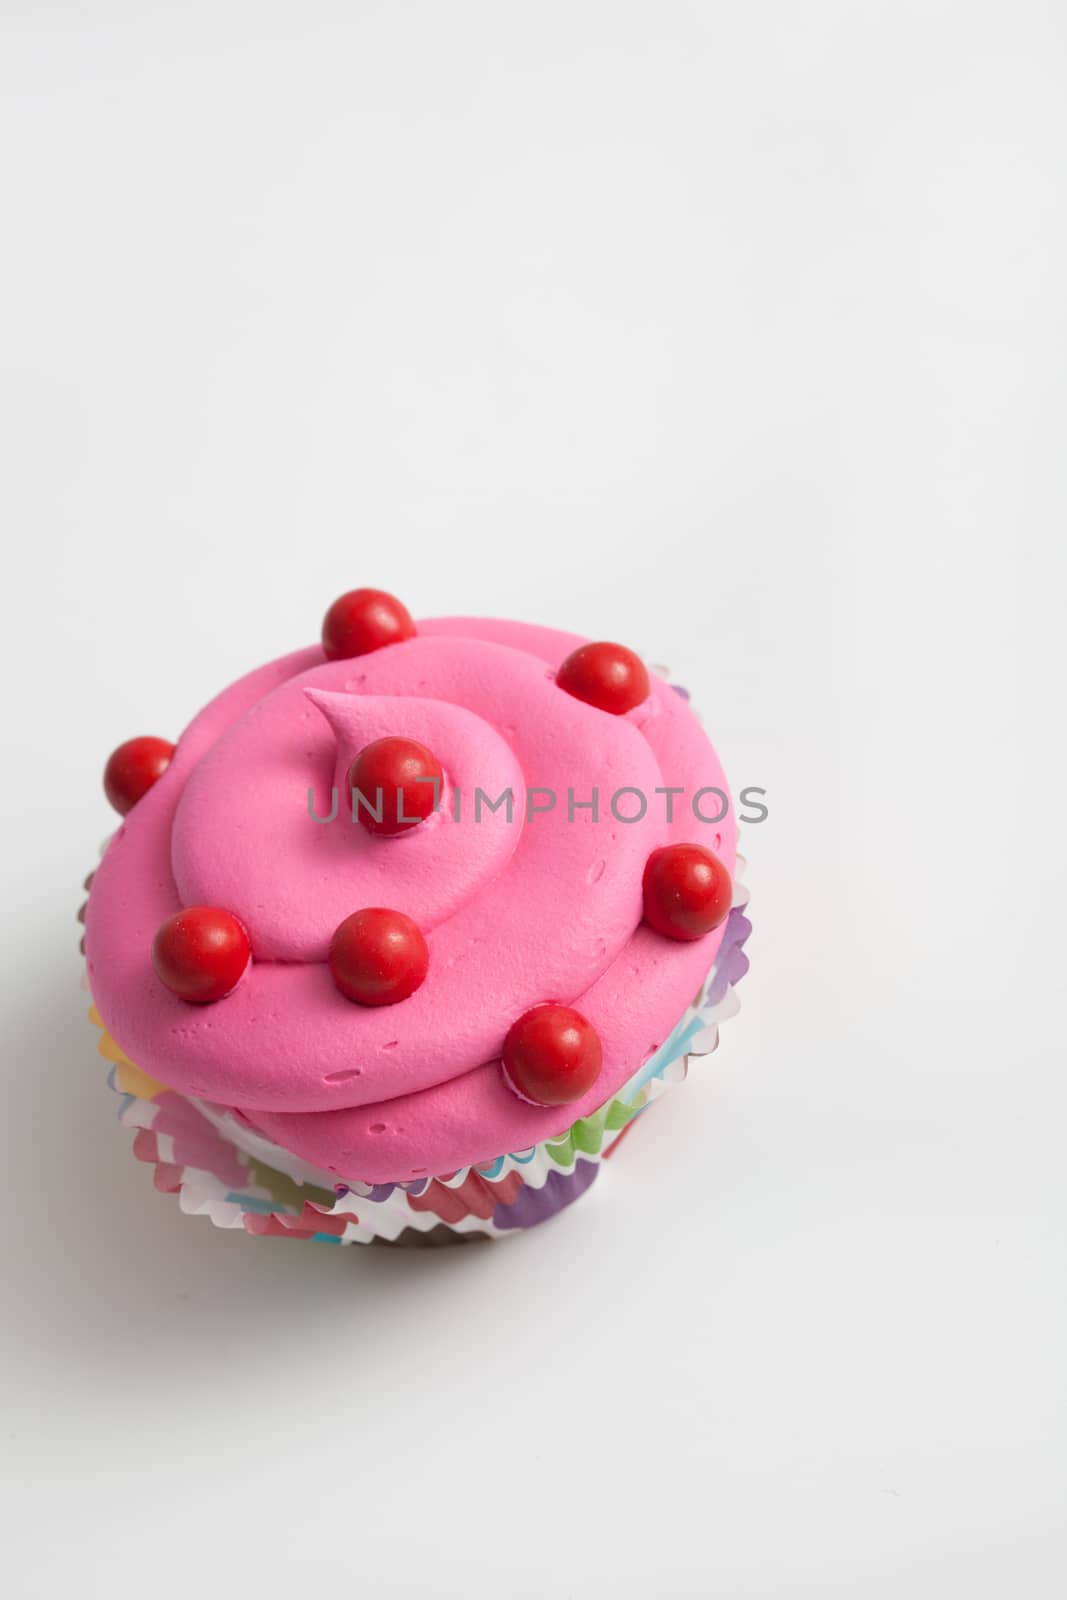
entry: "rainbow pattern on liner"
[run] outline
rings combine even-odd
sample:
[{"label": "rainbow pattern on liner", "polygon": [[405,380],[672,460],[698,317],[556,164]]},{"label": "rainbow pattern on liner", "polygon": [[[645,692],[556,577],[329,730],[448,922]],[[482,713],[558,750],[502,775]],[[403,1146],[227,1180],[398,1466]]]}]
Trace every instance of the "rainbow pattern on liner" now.
[{"label": "rainbow pattern on liner", "polygon": [[119,1121],[135,1131],[133,1155],[153,1167],[156,1189],[177,1195],[183,1212],[207,1216],[217,1227],[242,1229],[253,1235],[309,1239],[333,1245],[396,1239],[407,1229],[427,1232],[443,1223],[456,1232],[503,1236],[548,1219],[578,1198],[597,1178],[601,1164],[639,1114],[687,1074],[689,1057],[709,1054],[718,1044],[718,1025],[739,1008],[734,989],[749,967],[743,947],[752,929],[744,910],[749,895],[740,880],[743,863],[738,857],[733,907],[713,966],[699,993],[667,1039],[610,1099],[555,1138],[476,1167],[399,1184],[341,1184],[262,1137],[226,1108],[180,1094],[141,1071],[112,1040],[93,1006],[89,1017],[103,1031],[98,1050],[112,1064],[108,1082],[121,1098]]}]

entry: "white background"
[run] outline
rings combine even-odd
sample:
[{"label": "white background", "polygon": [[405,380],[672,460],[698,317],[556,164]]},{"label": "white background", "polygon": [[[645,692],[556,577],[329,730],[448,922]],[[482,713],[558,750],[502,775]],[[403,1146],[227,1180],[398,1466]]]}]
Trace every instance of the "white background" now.
[{"label": "white background", "polygon": [[[3,1291],[3,1577],[13,1596],[653,1596],[1046,1597],[1065,1593],[1063,875],[1052,848],[1061,829],[1065,203],[1067,21],[1058,4],[420,3],[5,3],[0,46],[5,765]],[[363,582],[397,590],[416,612],[509,615],[633,643],[694,688],[734,784],[768,788],[771,820],[748,830],[754,965],[719,1051],[649,1117],[584,1203],[535,1234],[489,1248],[421,1255],[252,1241],[182,1216],[131,1157],[84,1014],[74,923],[80,883],[111,823],[98,780],[109,749],[141,731],[173,735],[212,692],[250,666],[311,640],[333,595]]]}]

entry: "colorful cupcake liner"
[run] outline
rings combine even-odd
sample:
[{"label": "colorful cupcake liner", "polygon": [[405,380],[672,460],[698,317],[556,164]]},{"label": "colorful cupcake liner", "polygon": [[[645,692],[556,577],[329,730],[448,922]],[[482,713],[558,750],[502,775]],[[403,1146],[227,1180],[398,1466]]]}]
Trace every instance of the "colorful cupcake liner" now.
[{"label": "colorful cupcake liner", "polygon": [[254,1235],[308,1239],[333,1244],[395,1241],[408,1230],[424,1235],[444,1225],[455,1232],[502,1237],[544,1221],[575,1201],[597,1178],[603,1160],[645,1109],[686,1076],[690,1057],[708,1054],[717,1046],[719,1025],[739,1008],[734,988],[749,967],[743,948],[752,927],[743,911],[749,897],[741,881],[743,861],[738,857],[733,908],[714,964],[698,995],[665,1042],[604,1105],[551,1140],[454,1173],[397,1184],[334,1183],[333,1179],[257,1134],[228,1109],[179,1094],[141,1071],[109,1036],[94,1006],[89,1017],[102,1031],[98,1050],[110,1064],[109,1083],[120,1097],[119,1122],[135,1131],[133,1155],[153,1168],[156,1189],[176,1195],[183,1213],[207,1216],[217,1227],[239,1229]]}]

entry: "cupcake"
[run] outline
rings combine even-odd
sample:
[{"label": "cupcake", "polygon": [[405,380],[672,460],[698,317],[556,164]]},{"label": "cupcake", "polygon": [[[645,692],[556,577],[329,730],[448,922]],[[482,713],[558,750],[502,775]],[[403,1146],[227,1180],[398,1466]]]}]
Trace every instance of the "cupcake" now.
[{"label": "cupcake", "polygon": [[461,618],[415,622],[396,598],[366,588],[345,594],[327,611],[320,642],[243,676],[200,711],[177,741],[134,738],[112,754],[104,789],[123,819],[90,883],[84,942],[93,1018],[137,1156],[154,1167],[156,1184],[220,1226],[335,1243],[449,1241],[513,1233],[552,1217],[588,1190],[621,1137],[656,1098],[685,1077],[689,1057],[710,1051],[746,964],[734,814],[721,765],[685,693],[626,648],[523,623]]}]

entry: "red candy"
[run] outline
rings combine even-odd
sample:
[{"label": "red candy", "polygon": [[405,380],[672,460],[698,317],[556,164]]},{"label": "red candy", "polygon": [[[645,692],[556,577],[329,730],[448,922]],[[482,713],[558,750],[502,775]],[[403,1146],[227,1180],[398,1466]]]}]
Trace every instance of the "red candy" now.
[{"label": "red candy", "polygon": [[109,803],[122,815],[126,815],[160,777],[169,765],[175,749],[173,744],[160,738],[145,736],[129,740],[115,749],[109,758],[104,773],[104,788]]},{"label": "red candy", "polygon": [[[407,831],[429,816],[440,798],[443,774],[440,764],[429,749],[416,741],[399,737],[386,737],[365,746],[348,769],[347,784],[350,805],[355,791],[363,798],[357,801],[357,819],[373,834],[394,835]],[[381,812],[380,822],[372,812]]]},{"label": "red candy", "polygon": [[332,938],[328,957],[331,974],[338,988],[348,999],[365,1006],[389,1005],[404,1000],[419,988],[427,976],[429,956],[426,940],[416,923],[404,913],[386,908],[366,908],[353,913],[340,924]]},{"label": "red candy", "polygon": [[659,933],[674,940],[693,941],[714,930],[727,918],[732,901],[732,881],[720,858],[704,847],[694,843],[681,843],[657,849],[648,858],[643,876],[644,920]]},{"label": "red candy", "polygon": [[184,908],[163,923],[156,934],[152,954],[154,968],[161,982],[179,998],[192,1003],[216,1002],[231,992],[247,970],[251,957],[251,949],[247,933],[238,919],[229,912],[218,907],[197,906]]},{"label": "red candy", "polygon": [[332,604],[325,616],[322,628],[322,646],[328,659],[334,660],[354,657],[415,637],[415,624],[403,603],[387,592],[369,588],[360,588],[345,593]]},{"label": "red candy", "polygon": [[609,642],[594,642],[579,647],[564,660],[557,674],[557,685],[576,698],[614,715],[621,715],[633,709],[648,698],[651,688],[648,672],[639,657],[625,646]]},{"label": "red candy", "polygon": [[580,1099],[595,1083],[602,1066],[602,1046],[596,1030],[580,1013],[568,1007],[554,1004],[542,1004],[526,1012],[512,1025],[505,1039],[502,1056],[506,1077],[520,1097],[539,1105],[562,1105]]}]

